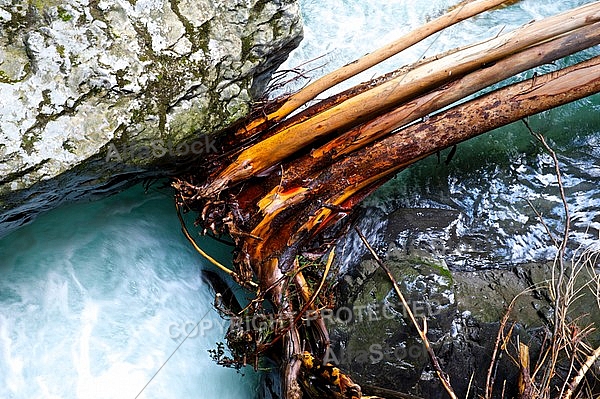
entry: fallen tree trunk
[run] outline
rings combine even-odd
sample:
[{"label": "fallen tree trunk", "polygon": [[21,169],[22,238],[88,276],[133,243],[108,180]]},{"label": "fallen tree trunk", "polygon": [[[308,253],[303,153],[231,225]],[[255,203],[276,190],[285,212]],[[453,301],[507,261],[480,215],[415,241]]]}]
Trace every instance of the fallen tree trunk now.
[{"label": "fallen tree trunk", "polygon": [[[363,148],[331,166],[311,179],[315,189],[310,194],[318,196],[321,191],[333,194],[320,200],[331,206],[317,211],[297,232],[310,231],[322,220],[355,195],[374,184],[381,185],[400,170],[417,161],[438,151],[499,127],[551,108],[600,92],[600,56],[559,71],[533,78],[498,90],[461,105],[454,107],[417,124],[412,125],[370,146]],[[319,190],[323,186],[327,180],[327,187]]]},{"label": "fallen tree trunk", "polygon": [[559,15],[526,25],[514,31],[497,37],[486,42],[477,44],[417,67],[398,77],[348,99],[342,103],[329,108],[305,121],[288,127],[253,145],[245,150],[204,188],[204,195],[211,196],[220,191],[258,174],[287,158],[299,150],[330,134],[346,129],[389,111],[400,104],[457,78],[498,61],[503,58],[580,28],[600,21],[600,5],[596,2]]},{"label": "fallen tree trunk", "polygon": [[[400,170],[425,157],[455,144],[525,117],[578,99],[600,91],[600,57],[550,74],[539,76],[504,88],[443,112],[419,123],[410,126],[388,137],[354,152],[312,175],[305,175],[306,184],[298,186],[293,184],[285,185],[285,177],[277,176],[282,182],[257,202],[260,220],[249,234],[262,240],[245,239],[241,250],[257,262],[263,262],[262,266],[255,265],[263,274],[270,273],[275,266],[269,264],[276,260],[284,272],[288,270],[299,248],[307,244],[307,240],[323,229],[329,223],[349,212],[353,205]],[[294,169],[290,163],[286,168]]]},{"label": "fallen tree trunk", "polygon": [[464,77],[430,92],[418,98],[403,104],[390,112],[347,131],[339,135],[295,162],[296,167],[288,169],[284,181],[285,185],[300,184],[302,178],[348,154],[388,134],[393,131],[428,115],[495,83],[499,82],[535,66],[552,62],[570,54],[590,47],[597,43],[600,24],[594,24],[578,30],[571,34],[530,48],[520,53],[497,62],[492,65],[469,74]]},{"label": "fallen tree trunk", "polygon": [[464,4],[434,20],[409,33],[381,48],[316,80],[301,90],[287,98],[275,111],[261,118],[255,119],[243,128],[247,131],[256,131],[260,126],[264,127],[268,122],[281,120],[325,91],[350,78],[393,56],[432,35],[446,28],[507,2],[507,0],[481,0]]},{"label": "fallen tree trunk", "polygon": [[[300,398],[303,392],[310,397],[361,397],[360,389],[347,375],[315,387],[312,377],[327,368],[312,365],[327,351],[328,335],[322,319],[306,318],[307,312],[318,315],[321,308],[331,306],[322,288],[332,261],[323,269],[301,265],[298,256],[306,250],[323,254],[331,249],[332,240],[345,223],[340,223],[364,197],[408,165],[440,150],[509,123],[600,91],[600,57],[560,70],[503,87],[451,108],[446,107],[498,82],[522,72],[600,43],[600,2],[595,2],[560,15],[527,25],[515,31],[478,44],[446,53],[394,72],[374,82],[363,84],[320,102],[295,116],[284,118],[329,85],[323,80],[302,94],[275,101],[268,114],[246,122],[243,129],[233,129],[224,139],[226,156],[216,160],[212,171],[174,179],[179,208],[199,212],[198,223],[215,235],[228,234],[236,245],[235,270],[228,273],[245,287],[258,286],[254,300],[237,316],[270,318],[285,321],[270,327],[268,333],[253,327],[236,326],[227,335],[233,354],[232,364],[257,364],[259,357],[268,353],[281,364],[284,398]],[[387,48],[332,75],[332,84],[394,52]],[[470,9],[471,13],[502,2],[482,0]],[[438,19],[432,30],[449,25],[459,14]]]}]

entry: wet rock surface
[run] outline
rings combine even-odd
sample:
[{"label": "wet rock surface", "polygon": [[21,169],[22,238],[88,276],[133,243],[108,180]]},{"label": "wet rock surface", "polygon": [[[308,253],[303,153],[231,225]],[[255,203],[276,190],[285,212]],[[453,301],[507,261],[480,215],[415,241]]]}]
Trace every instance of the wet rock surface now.
[{"label": "wet rock surface", "polygon": [[0,234],[24,222],[38,211],[56,206],[61,201],[115,190],[133,176],[154,175],[162,162],[172,164],[174,159],[216,151],[210,135],[246,114],[253,98],[261,94],[271,74],[301,40],[302,30],[298,7],[294,1],[172,0],[35,1],[9,0],[0,2],[0,174]]},{"label": "wet rock surface", "polygon": [[[406,210],[393,214],[388,221],[385,240],[379,243],[379,255],[391,270],[419,323],[426,319],[429,339],[444,371],[448,373],[452,385],[459,397],[476,397],[483,392],[501,320],[514,298],[507,325],[512,326],[512,338],[508,344],[514,356],[518,341],[528,344],[533,361],[539,354],[541,344],[548,336],[553,318],[552,300],[548,285],[556,271],[554,263],[522,264],[507,268],[472,271],[453,271],[448,269],[443,256],[435,245],[436,231],[447,229],[458,214],[446,210],[424,212],[446,217],[423,217],[423,210]],[[391,281],[369,254],[365,254],[348,269],[339,283],[339,305],[330,319],[332,346],[327,359],[338,364],[363,386],[363,393],[377,394],[381,388],[428,398],[442,398],[446,396],[431,364],[425,348],[393,288]],[[575,281],[586,293],[571,306],[569,315],[573,320],[578,318],[583,325],[600,325],[597,299],[586,285],[592,277],[583,270]],[[519,369],[507,353],[502,353],[495,371],[495,397],[500,397],[503,388],[505,397],[516,397]],[[588,338],[594,348],[600,343],[600,334],[594,331]],[[420,238],[428,245],[414,245],[416,241],[405,238],[409,235]],[[427,232],[433,234],[431,241],[426,241]],[[355,242],[351,233],[346,240]]]}]

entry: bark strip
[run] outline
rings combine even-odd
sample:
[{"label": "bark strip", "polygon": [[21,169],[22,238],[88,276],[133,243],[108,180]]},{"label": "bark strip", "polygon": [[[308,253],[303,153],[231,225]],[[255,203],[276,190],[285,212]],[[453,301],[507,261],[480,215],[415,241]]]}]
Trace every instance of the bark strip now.
[{"label": "bark strip", "polygon": [[[565,13],[526,25],[514,31],[481,43],[448,52],[355,87],[312,106],[290,118],[290,113],[322,91],[442,28],[505,1],[481,0],[466,5],[420,29],[411,39],[404,38],[311,85],[296,95],[266,106],[270,113],[246,124],[242,133],[235,131],[223,141],[226,155],[213,161],[215,169],[205,182],[201,173],[174,180],[178,208],[199,212],[197,223],[214,235],[229,234],[235,242],[234,271],[217,264],[241,285],[256,291],[253,299],[240,313],[244,317],[270,315],[278,319],[293,313],[292,321],[265,334],[260,329],[239,327],[226,336],[236,364],[258,364],[258,357],[270,353],[280,366],[284,398],[321,397],[360,399],[361,389],[337,369],[338,381],[316,389],[309,374],[329,368],[308,366],[308,360],[321,358],[329,340],[323,319],[308,326],[302,315],[308,311],[318,314],[322,307],[331,306],[322,297],[334,253],[315,276],[300,264],[298,257],[304,250],[329,253],[345,219],[362,199],[405,167],[443,149],[534,114],[600,92],[600,56],[569,67],[500,88],[449,109],[445,108],[509,77],[600,43],[600,2],[595,2]],[[185,228],[184,233],[193,245],[198,246]]]},{"label": "bark strip", "polygon": [[559,15],[526,25],[514,31],[454,53],[416,68],[401,76],[349,99],[331,108],[316,115],[308,120],[285,129],[257,143],[244,151],[204,189],[206,195],[213,195],[217,192],[255,175],[275,165],[319,139],[337,131],[350,128],[389,111],[403,102],[473,71],[498,61],[502,58],[577,29],[600,21],[600,3],[596,2]]}]

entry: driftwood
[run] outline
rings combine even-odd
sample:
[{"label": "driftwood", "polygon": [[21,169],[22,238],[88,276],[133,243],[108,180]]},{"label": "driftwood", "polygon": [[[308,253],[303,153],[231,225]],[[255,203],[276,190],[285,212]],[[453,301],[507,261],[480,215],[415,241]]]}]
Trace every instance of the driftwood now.
[{"label": "driftwood", "polygon": [[336,235],[341,233],[355,205],[403,168],[442,149],[533,114],[600,92],[600,56],[561,70],[503,87],[446,110],[452,104],[519,73],[600,43],[600,2],[595,2],[568,12],[526,25],[512,32],[418,62],[314,104],[299,113],[292,114],[324,90],[452,24],[506,2],[479,0],[455,9],[411,34],[317,81],[290,97],[275,100],[221,137],[223,155],[206,163],[206,168],[174,180],[179,209],[199,213],[197,223],[213,235],[230,235],[236,246],[234,270],[227,271],[237,282],[250,289],[257,286],[255,298],[237,317],[262,317],[277,321],[265,329],[237,325],[227,335],[233,356],[228,365],[258,364],[259,357],[268,355],[281,366],[283,398],[318,397],[361,397],[360,389],[349,376],[326,366],[308,366],[324,356],[329,342],[324,322],[318,316],[322,309],[334,305],[324,288],[333,259],[331,254],[325,267],[301,262],[299,256],[306,252],[324,254],[330,251]]}]

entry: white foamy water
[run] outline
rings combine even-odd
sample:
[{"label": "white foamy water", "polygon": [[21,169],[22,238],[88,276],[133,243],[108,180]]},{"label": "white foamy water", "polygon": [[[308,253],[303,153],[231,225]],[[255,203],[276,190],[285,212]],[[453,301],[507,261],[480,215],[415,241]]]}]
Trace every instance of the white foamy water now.
[{"label": "white foamy water", "polygon": [[[160,398],[252,398],[256,396],[256,374],[248,369],[245,377],[233,370],[216,365],[209,357],[208,350],[224,339],[226,325],[212,307],[213,296],[198,274],[204,262],[182,235],[171,197],[158,193],[145,194],[137,187],[117,196],[96,203],[72,205],[51,212],[0,241],[0,398],[107,399]],[[190,331],[194,331],[166,364],[164,363]],[[157,376],[143,389],[163,364]],[[200,321],[199,329],[192,329]]]},{"label": "white foamy water", "polygon": [[[0,398],[125,399],[142,398],[256,398],[257,378],[251,370],[244,376],[214,364],[206,352],[223,339],[224,327],[212,307],[212,296],[198,275],[203,261],[181,234],[171,198],[155,193],[144,195],[138,187],[120,195],[95,203],[72,205],[53,211],[0,240]],[[428,159],[404,172],[365,204],[374,208],[360,225],[373,236],[386,227],[385,215],[400,207],[423,207],[459,210],[463,216],[453,225],[463,245],[449,260],[451,265],[488,267],[501,261],[520,262],[551,255],[546,234],[527,204],[529,199],[547,216],[551,227],[560,232],[561,210],[550,162],[521,127],[510,127],[461,145],[449,166]],[[312,65],[326,64],[311,74],[315,77],[351,61],[436,16],[457,1],[416,1],[408,0],[328,1],[302,0],[307,37],[282,68],[290,68],[324,55]],[[581,242],[597,242],[600,220],[597,215],[600,204],[600,102],[597,96],[532,119],[533,128],[547,133],[559,152],[576,231],[572,235]],[[477,17],[393,58],[378,71],[368,71],[353,81],[361,81],[442,50],[480,40],[534,19],[559,12],[591,1],[524,0],[513,6]],[[357,239],[344,245],[342,257],[350,263],[354,248],[363,248]],[[195,332],[165,364],[190,329],[201,320],[202,334]],[[490,250],[486,259],[468,252],[484,243]],[[225,263],[231,255],[220,252]]]}]

